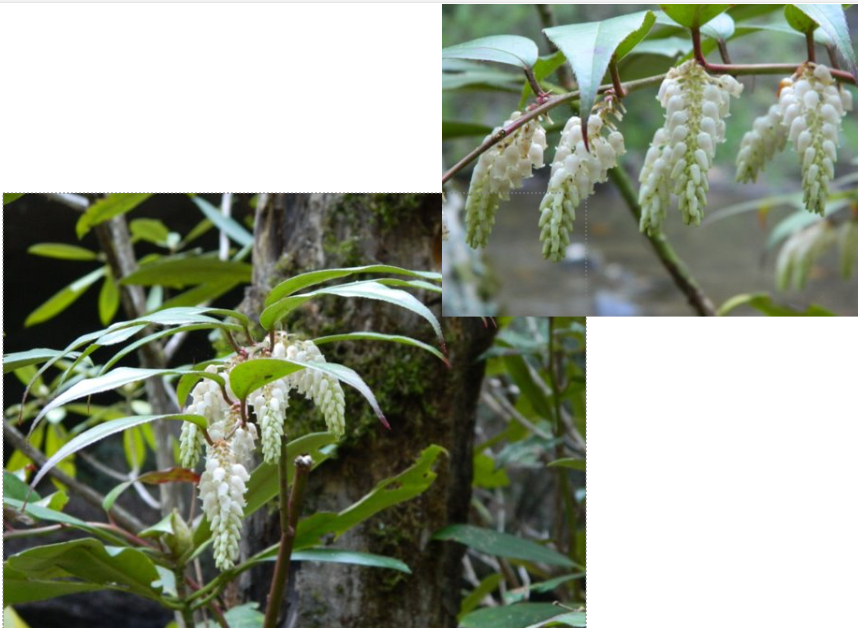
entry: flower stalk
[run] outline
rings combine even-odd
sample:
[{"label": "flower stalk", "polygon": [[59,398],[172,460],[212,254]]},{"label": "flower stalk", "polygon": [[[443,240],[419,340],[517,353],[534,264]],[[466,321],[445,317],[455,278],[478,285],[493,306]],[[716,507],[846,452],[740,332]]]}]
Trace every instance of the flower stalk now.
[{"label": "flower stalk", "polygon": [[276,628],[286,587],[297,526],[303,502],[305,487],[314,462],[310,456],[298,456],[295,460],[295,476],[290,495],[288,487],[288,465],[286,453],[287,437],[285,432],[282,437],[281,455],[279,465],[280,511],[281,535],[277,559],[266,610],[263,628]]}]

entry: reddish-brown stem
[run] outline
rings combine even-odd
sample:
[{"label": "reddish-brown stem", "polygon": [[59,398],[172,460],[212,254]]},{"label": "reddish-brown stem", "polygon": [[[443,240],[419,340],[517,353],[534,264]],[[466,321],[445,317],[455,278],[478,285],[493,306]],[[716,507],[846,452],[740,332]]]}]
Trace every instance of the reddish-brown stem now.
[{"label": "reddish-brown stem", "polygon": [[732,64],[732,62],[727,48],[726,41],[719,39],[717,41],[718,48],[722,59],[725,64]]},{"label": "reddish-brown stem", "polygon": [[616,59],[612,59],[610,66],[610,70],[613,88],[618,99],[624,98],[627,94],[620,79],[619,72],[616,61]]},{"label": "reddish-brown stem", "polygon": [[538,97],[544,96],[545,92],[539,84],[531,68],[527,67],[529,68],[524,68],[524,72],[528,82],[534,94]]},{"label": "reddish-brown stem", "polygon": [[225,330],[225,334],[228,342],[235,352],[240,355],[242,351],[237,342],[232,334],[230,330]]},{"label": "reddish-brown stem", "polygon": [[276,628],[287,582],[293,546],[303,500],[304,490],[313,462],[309,456],[300,456],[295,459],[295,471],[293,485],[289,495],[287,483],[287,459],[286,450],[287,440],[285,432],[282,438],[282,451],[280,461],[280,512],[281,536],[275,570],[267,603],[263,628]]},{"label": "reddish-brown stem", "polygon": [[806,34],[807,51],[808,61],[815,63],[816,59],[815,52],[814,38],[813,31],[809,30]]}]

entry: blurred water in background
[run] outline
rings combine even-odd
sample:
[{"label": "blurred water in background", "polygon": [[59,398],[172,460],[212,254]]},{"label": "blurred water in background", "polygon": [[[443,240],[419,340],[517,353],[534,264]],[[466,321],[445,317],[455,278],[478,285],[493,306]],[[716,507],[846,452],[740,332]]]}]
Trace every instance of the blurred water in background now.
[{"label": "blurred water in background", "polygon": [[[547,183],[542,174],[527,182],[525,188],[501,206],[488,248],[482,256],[493,280],[495,306],[483,302],[467,310],[466,314],[543,315],[687,315],[694,314],[653,252],[647,240],[638,233],[637,224],[622,200],[610,184],[598,186],[596,194],[578,209],[569,260],[557,265],[542,259],[538,225],[538,208]],[[769,227],[765,230],[756,211],[693,227],[683,225],[678,210],[670,209],[665,232],[672,245],[716,306],[739,293],[770,292],[779,302],[803,309],[814,302],[841,315],[858,315],[858,291],[855,280],[841,280],[836,253],[830,252],[816,266],[805,289],[798,292],[776,293],[774,275],[774,251],[765,256],[765,244],[772,226],[792,211],[786,208],[772,209],[766,219]],[[764,185],[740,186],[731,184],[732,168],[712,168],[712,186],[707,217],[728,205],[775,192]],[[444,315],[458,314],[455,303],[447,300],[447,290],[456,290],[456,281],[445,267]],[[744,307],[735,314],[752,315],[754,311]],[[444,244],[460,250],[464,245]]]}]

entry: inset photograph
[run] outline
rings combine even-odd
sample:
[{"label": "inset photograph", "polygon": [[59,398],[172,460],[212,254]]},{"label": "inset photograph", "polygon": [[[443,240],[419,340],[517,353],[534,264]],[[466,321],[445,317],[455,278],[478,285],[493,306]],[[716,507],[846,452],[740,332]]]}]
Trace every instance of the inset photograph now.
[{"label": "inset photograph", "polygon": [[853,107],[858,69],[854,47],[858,11],[835,5],[637,5],[564,4],[560,5],[448,5],[443,8],[443,143],[445,315],[735,315],[796,316],[858,315],[858,291],[855,283],[858,246],[858,127]]}]

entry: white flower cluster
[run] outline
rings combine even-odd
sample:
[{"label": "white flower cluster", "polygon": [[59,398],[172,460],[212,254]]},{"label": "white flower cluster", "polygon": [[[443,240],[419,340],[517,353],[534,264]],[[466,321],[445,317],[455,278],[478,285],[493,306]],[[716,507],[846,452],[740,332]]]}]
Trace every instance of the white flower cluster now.
[{"label": "white flower cluster", "polygon": [[842,118],[852,106],[851,95],[848,91],[839,89],[827,66],[809,63],[804,65],[780,91],[779,104],[780,114],[794,148],[800,159],[802,171],[802,184],[804,192],[804,202],[807,210],[824,216],[830,181],[833,177]]},{"label": "white flower cluster", "polygon": [[[594,193],[595,184],[607,181],[607,171],[617,165],[617,157],[625,153],[623,135],[604,120],[611,111],[607,106],[597,114],[590,116],[588,122],[588,136],[590,151],[586,150],[583,139],[582,119],[576,116],[569,119],[566,124],[552,164],[551,176],[547,192],[540,205],[540,239],[543,244],[543,257],[557,263],[564,258],[575,216],[575,210],[582,201]],[[606,136],[602,134],[603,129],[609,132]]]},{"label": "white flower cluster", "polygon": [[[276,464],[282,453],[282,441],[290,391],[294,389],[313,401],[321,410],[329,430],[340,439],[344,432],[344,394],[338,378],[308,367],[252,391],[247,400],[254,410],[256,424],[251,417],[243,418],[240,405],[227,403],[217,383],[203,378],[194,386],[187,412],[206,418],[209,443],[206,447],[205,469],[198,485],[204,512],[211,525],[216,565],[221,569],[229,569],[236,561],[243,514],[245,483],[249,477],[246,468],[251,462],[261,430],[262,453],[265,462]],[[272,350],[267,339],[249,351],[250,357],[263,356],[309,363],[323,364],[327,361],[313,342],[296,340],[281,332],[277,334]],[[184,422],[180,439],[180,460],[183,467],[192,468],[199,459],[205,440],[202,429],[192,423]],[[210,365],[205,371],[220,374],[226,381],[226,394],[231,399],[236,398],[228,384],[230,365],[218,367]]]},{"label": "white flower cluster", "polygon": [[[214,425],[223,420],[230,409],[223,397],[216,382],[208,379],[201,379],[194,388],[191,393],[192,400],[187,409],[187,414],[195,414],[206,418],[210,425]],[[202,430],[195,424],[188,422],[183,422],[180,438],[180,464],[186,468],[193,468],[199,459],[204,441]],[[206,372],[215,373],[217,369],[213,366],[206,367]]]},{"label": "white flower cluster", "polygon": [[656,132],[640,175],[641,230],[653,234],[660,230],[670,203],[670,194],[677,196],[679,208],[686,224],[699,224],[707,201],[709,169],[715,156],[715,146],[725,140],[725,118],[729,116],[730,97],[738,97],[744,87],[730,75],[711,77],[693,58],[670,71],[662,84],[657,98],[666,111],[666,124]]},{"label": "white flower cluster", "polygon": [[283,378],[265,386],[249,395],[248,400],[253,406],[262,434],[262,446],[263,458],[266,463],[275,464],[281,455],[281,441],[284,430],[290,385],[287,379]]},{"label": "white flower cluster", "polygon": [[786,145],[788,133],[787,127],[783,125],[779,104],[771,106],[766,114],[755,119],[751,129],[743,137],[737,159],[737,181],[742,183],[755,182],[760,172],[764,169],[766,162],[771,160],[777,153],[782,151]]},{"label": "white flower cluster", "polygon": [[215,563],[220,570],[230,569],[238,558],[241,524],[245,502],[244,495],[249,475],[243,465],[237,462],[232,446],[225,440],[219,440],[208,446],[206,468],[199,481],[199,490],[203,510],[211,525]]},{"label": "white flower cluster", "polygon": [[[331,375],[311,368],[305,368],[289,376],[290,382],[299,393],[312,400],[321,411],[326,423],[327,430],[334,434],[338,439],[343,436],[345,427],[344,411],[345,407],[344,393],[338,379]],[[326,363],[325,357],[313,342],[294,340],[284,347],[285,351],[285,357],[291,360],[308,363]],[[276,347],[274,357],[278,356],[279,351]]]},{"label": "white flower cluster", "polygon": [[[544,166],[544,154],[547,144],[545,131],[539,120],[535,119],[528,122],[503,139],[481,155],[474,169],[466,203],[467,243],[474,248],[480,248],[486,246],[500,201],[509,199],[509,191],[520,188],[524,179],[532,177],[532,169]],[[516,110],[503,126],[494,130],[493,134],[513,123],[523,115]]]}]

